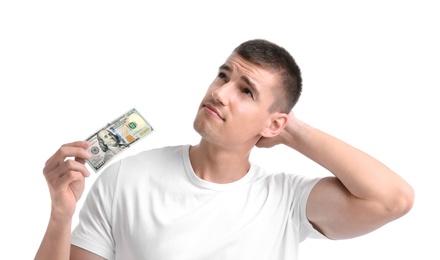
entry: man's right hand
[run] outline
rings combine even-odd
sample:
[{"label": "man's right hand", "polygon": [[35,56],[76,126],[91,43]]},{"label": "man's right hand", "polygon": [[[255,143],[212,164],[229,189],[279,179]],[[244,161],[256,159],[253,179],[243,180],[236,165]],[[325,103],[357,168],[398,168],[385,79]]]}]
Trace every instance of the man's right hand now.
[{"label": "man's right hand", "polygon": [[85,177],[91,175],[85,165],[85,161],[91,156],[86,152],[90,144],[85,141],[78,141],[62,145],[47,161],[43,170],[50,192],[52,203],[52,217],[63,218],[71,218],[75,211],[77,202],[81,197],[83,193],[85,185]]}]

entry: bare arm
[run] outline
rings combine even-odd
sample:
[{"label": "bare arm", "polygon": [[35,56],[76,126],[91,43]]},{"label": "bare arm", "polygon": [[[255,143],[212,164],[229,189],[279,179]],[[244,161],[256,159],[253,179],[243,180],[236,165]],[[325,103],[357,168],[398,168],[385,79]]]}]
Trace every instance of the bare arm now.
[{"label": "bare arm", "polygon": [[63,145],[52,157],[48,159],[43,171],[45,177],[49,188],[52,202],[51,207],[51,213],[47,229],[40,246],[36,254],[35,259],[54,260],[70,259],[72,252],[72,260],[77,256],[84,260],[103,259],[87,251],[71,248],[70,242],[72,217],[75,211],[77,202],[81,197],[84,190],[84,179],[90,175],[84,164],[89,155],[87,154],[86,150],[89,145],[87,142],[81,141]]},{"label": "bare arm", "polygon": [[276,137],[267,139],[263,137],[256,145],[260,147],[268,147],[280,143],[284,144],[298,151],[330,171],[335,177],[324,178],[315,186],[310,195],[307,205],[307,215],[310,222],[325,235],[332,239],[344,239],[359,236],[375,230],[383,225],[404,215],[412,208],[414,193],[412,187],[399,176],[379,161],[348,144],[332,136],[310,126],[298,120],[291,114],[284,130]]}]

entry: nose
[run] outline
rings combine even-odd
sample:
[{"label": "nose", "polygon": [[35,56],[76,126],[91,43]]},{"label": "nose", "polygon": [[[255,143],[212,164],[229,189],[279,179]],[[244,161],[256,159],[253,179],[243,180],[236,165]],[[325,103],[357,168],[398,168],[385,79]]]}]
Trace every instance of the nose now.
[{"label": "nose", "polygon": [[231,98],[233,94],[232,88],[231,84],[225,83],[227,84],[225,84],[214,90],[213,90],[211,94],[215,101],[219,102],[221,105],[226,106],[228,105]]}]

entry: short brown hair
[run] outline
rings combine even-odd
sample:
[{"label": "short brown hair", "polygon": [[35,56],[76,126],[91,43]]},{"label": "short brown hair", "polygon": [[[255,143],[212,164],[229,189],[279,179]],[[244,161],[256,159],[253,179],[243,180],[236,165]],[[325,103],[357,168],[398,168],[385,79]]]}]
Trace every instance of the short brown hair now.
[{"label": "short brown hair", "polygon": [[244,59],[261,67],[276,72],[280,76],[281,82],[281,91],[277,91],[275,94],[275,100],[270,109],[271,112],[278,110],[286,113],[290,112],[297,102],[301,94],[302,88],[302,81],[301,72],[299,67],[289,52],[285,49],[269,41],[262,39],[255,39],[244,42],[235,48],[234,52]]}]

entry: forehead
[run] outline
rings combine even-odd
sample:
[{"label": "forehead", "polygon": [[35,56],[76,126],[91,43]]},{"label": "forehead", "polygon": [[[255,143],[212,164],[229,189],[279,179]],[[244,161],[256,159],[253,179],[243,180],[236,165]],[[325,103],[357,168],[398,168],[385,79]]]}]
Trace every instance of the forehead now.
[{"label": "forehead", "polygon": [[103,137],[109,134],[107,131],[101,131],[97,134],[101,137]]},{"label": "forehead", "polygon": [[231,72],[231,73],[236,75],[240,77],[246,77],[251,81],[259,88],[268,89],[272,88],[277,84],[279,79],[279,75],[273,70],[266,69],[261,66],[251,62],[244,59],[236,53],[232,53],[225,62],[225,64],[220,67]]}]

